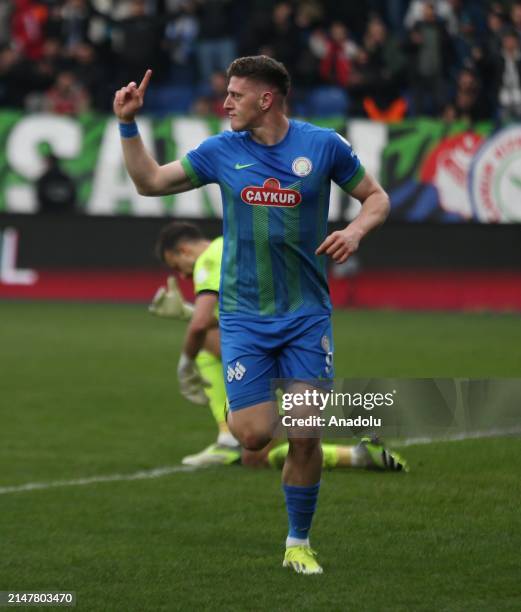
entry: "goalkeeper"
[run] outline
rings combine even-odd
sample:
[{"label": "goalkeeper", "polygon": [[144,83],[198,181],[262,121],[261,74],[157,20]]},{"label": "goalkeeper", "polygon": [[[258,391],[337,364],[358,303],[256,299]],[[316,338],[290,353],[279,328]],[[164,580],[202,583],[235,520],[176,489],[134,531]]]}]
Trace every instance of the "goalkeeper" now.
[{"label": "goalkeeper", "polygon": [[[218,299],[223,238],[219,237],[212,241],[206,239],[197,226],[186,222],[173,222],[162,229],[157,240],[156,255],[169,268],[184,277],[193,277],[195,298],[195,306],[184,302],[174,277],[168,277],[167,286],[159,288],[148,310],[157,316],[189,321],[178,368],[180,390],[183,396],[196,404],[209,405],[218,427],[217,441],[199,453],[185,457],[182,464],[203,467],[214,465],[229,465],[242,461],[244,465],[282,467],[288,450],[288,444],[283,444],[258,451],[247,451],[241,448],[226,425],[226,397],[220,349],[218,322]],[[376,440],[363,438],[357,446],[342,446],[322,443],[324,468],[357,467],[372,469],[407,470],[407,465],[400,456],[387,450]],[[234,377],[241,376],[240,372],[234,371]]]}]

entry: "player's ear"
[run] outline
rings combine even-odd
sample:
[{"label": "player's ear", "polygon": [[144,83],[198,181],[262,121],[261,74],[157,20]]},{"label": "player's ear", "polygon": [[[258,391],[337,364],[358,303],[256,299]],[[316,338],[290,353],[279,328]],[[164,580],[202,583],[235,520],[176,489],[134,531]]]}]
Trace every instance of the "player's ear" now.
[{"label": "player's ear", "polygon": [[259,102],[260,109],[263,111],[266,111],[270,109],[273,103],[273,93],[269,91],[266,91],[261,94]]}]

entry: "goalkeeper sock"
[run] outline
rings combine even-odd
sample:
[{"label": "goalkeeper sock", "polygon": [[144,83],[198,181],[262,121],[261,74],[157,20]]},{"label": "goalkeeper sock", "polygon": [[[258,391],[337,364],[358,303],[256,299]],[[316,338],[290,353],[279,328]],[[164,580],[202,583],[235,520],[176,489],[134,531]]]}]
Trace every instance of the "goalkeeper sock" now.
[{"label": "goalkeeper sock", "polygon": [[339,458],[338,449],[338,445],[324,443],[322,444],[323,460],[323,468],[328,469],[332,469],[336,467],[338,463]]},{"label": "goalkeeper sock", "polygon": [[[280,469],[283,467],[289,448],[289,444],[285,443],[273,448],[268,454],[268,459],[269,465],[273,468]],[[339,460],[338,447],[339,446],[331,444],[322,444],[323,458],[323,468],[328,469],[336,468]]]},{"label": "goalkeeper sock", "polygon": [[285,443],[278,446],[270,450],[268,454],[268,462],[271,467],[277,469],[282,469],[289,449],[289,444]]},{"label": "goalkeeper sock", "polygon": [[[299,540],[307,540],[317,502],[320,485],[320,482],[315,485],[309,486],[295,486],[283,484],[283,489],[285,494],[289,523],[289,529],[288,538],[295,538]],[[299,542],[303,544],[306,542]]]}]

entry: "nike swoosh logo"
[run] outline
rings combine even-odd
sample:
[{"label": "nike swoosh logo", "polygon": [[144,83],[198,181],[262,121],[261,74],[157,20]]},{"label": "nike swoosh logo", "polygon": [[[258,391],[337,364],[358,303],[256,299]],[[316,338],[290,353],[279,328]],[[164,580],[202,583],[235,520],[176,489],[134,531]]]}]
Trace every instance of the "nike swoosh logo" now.
[{"label": "nike swoosh logo", "polygon": [[242,164],[236,163],[234,167],[237,170],[239,170],[255,165],[256,162],[252,163],[246,164]]}]

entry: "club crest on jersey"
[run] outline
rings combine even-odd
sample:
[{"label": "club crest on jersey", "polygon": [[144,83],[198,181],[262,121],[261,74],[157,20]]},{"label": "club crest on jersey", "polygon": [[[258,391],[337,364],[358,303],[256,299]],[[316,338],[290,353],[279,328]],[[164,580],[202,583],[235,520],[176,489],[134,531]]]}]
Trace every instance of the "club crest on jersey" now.
[{"label": "club crest on jersey", "polygon": [[298,157],[293,161],[292,166],[292,170],[294,174],[300,177],[304,177],[309,175],[312,170],[312,164],[311,160],[305,157]]},{"label": "club crest on jersey", "polygon": [[252,205],[286,207],[294,207],[301,203],[302,197],[299,191],[291,188],[285,188],[281,187],[279,180],[274,178],[270,178],[265,180],[262,187],[258,186],[248,186],[242,189],[241,194],[241,198],[246,204]]}]

